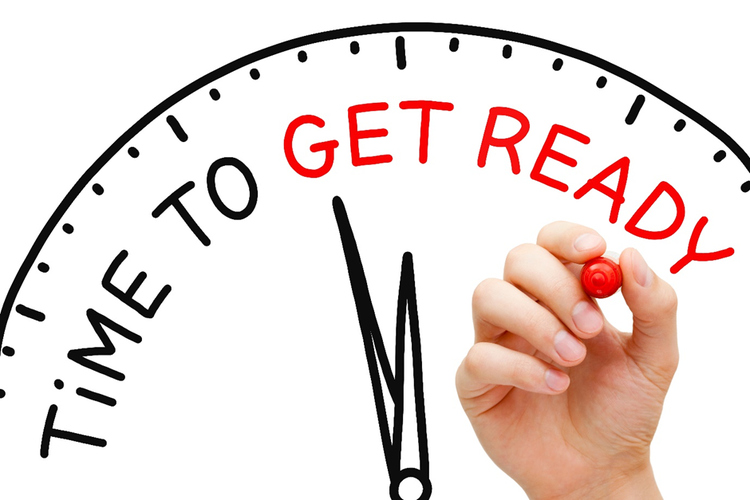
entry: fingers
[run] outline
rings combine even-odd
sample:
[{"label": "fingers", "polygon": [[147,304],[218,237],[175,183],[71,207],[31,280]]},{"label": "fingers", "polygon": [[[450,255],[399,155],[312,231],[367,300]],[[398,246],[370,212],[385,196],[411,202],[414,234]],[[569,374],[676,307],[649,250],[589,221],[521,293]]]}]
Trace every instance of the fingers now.
[{"label": "fingers", "polygon": [[548,224],[541,229],[537,238],[537,244],[547,250],[552,254],[563,261],[568,261],[582,264],[591,259],[602,255],[606,250],[606,244],[603,238],[594,230],[581,225],[563,221],[559,221]]},{"label": "fingers", "polygon": [[677,309],[677,297],[671,286],[653,273],[637,250],[630,248],[623,251],[620,257],[620,265],[623,276],[622,294],[633,315],[633,334],[628,343],[628,351],[639,366],[653,376],[651,380],[666,390],[676,370],[679,357],[677,341],[676,313]]},{"label": "fingers", "polygon": [[[475,290],[472,306],[475,330],[475,343],[457,372],[457,385],[463,398],[474,397],[483,390],[493,398],[501,398],[513,387],[533,392],[553,394],[565,391],[569,383],[567,375],[552,366],[572,367],[581,363],[586,355],[586,347],[578,338],[592,338],[601,332],[606,322],[595,302],[585,293],[577,275],[583,263],[604,253],[607,245],[598,233],[586,227],[566,222],[557,222],[545,226],[539,233],[536,245],[526,244],[515,248],[507,256],[503,280],[492,279],[483,281]],[[638,252],[627,248],[619,258],[623,277],[622,293],[633,314],[633,334],[626,339],[626,350],[648,378],[666,391],[677,367],[676,311],[677,301],[674,290],[650,270]]]},{"label": "fingers", "polygon": [[[463,400],[478,398],[498,386],[508,386],[517,387],[526,391],[545,394],[558,394],[566,390],[570,381],[568,375],[536,357],[515,351],[493,343],[481,342],[473,345],[459,367],[456,376],[456,385],[459,397]],[[502,399],[503,394],[497,399]]]},{"label": "fingers", "polygon": [[[505,280],[520,288],[539,300],[557,316],[571,332],[582,338],[591,338],[600,333],[604,325],[603,317],[598,308],[584,290],[578,278],[565,267],[557,257],[541,246],[525,244],[510,251],[506,260],[504,275]],[[579,258],[575,251],[565,251],[568,257]]]},{"label": "fingers", "polygon": [[[579,363],[584,359],[586,352],[584,344],[568,331],[564,324],[548,309],[533,300],[510,283],[495,279],[490,279],[482,282],[475,291],[473,299],[473,309],[476,337],[476,341],[495,341],[501,333],[508,331],[522,338],[561,366],[572,366]],[[563,268],[563,272],[570,274]]]}]

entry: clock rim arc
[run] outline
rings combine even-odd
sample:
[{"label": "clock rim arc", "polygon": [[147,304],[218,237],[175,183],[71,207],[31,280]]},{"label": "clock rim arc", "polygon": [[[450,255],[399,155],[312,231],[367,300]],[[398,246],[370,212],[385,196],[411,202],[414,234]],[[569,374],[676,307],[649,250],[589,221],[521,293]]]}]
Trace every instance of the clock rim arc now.
[{"label": "clock rim arc", "polygon": [[[430,32],[484,37],[530,45],[583,61],[621,78],[649,93],[696,123],[724,144],[741,162],[750,174],[750,157],[739,144],[720,128],[700,113],[644,79],[612,63],[586,52],[555,42],[535,36],[499,29],[449,23],[415,22],[405,22],[368,25],[344,28],[307,35],[282,42],[241,57],[199,78],[165,99],[141,118],[115,141],[85,172],[69,191],[53,213],[36,239],[18,271],[5,298],[0,314],[0,347],[2,347],[9,318],[19,291],[45,243],[68,209],[77,197],[109,160],[150,123],[180,101],[212,82],[245,66],[289,50],[317,43],[364,35],[406,32]],[[745,183],[741,190],[750,192],[750,183]]]}]

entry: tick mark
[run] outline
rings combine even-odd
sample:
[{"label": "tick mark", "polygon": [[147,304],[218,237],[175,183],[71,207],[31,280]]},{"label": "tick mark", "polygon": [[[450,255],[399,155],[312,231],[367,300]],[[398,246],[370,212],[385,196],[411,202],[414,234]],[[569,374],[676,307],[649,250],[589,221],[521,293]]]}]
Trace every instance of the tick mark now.
[{"label": "tick mark", "polygon": [[49,265],[43,262],[40,262],[37,267],[39,271],[43,273],[47,273],[48,272],[50,268]]},{"label": "tick mark", "polygon": [[260,72],[256,69],[254,68],[250,70],[250,75],[253,80],[258,80],[260,77]]},{"label": "tick mark", "polygon": [[19,303],[16,307],[16,312],[28,318],[41,322],[45,320],[46,316],[41,312],[30,308]]},{"label": "tick mark", "polygon": [[628,114],[625,119],[626,124],[631,125],[635,122],[640,112],[645,101],[645,97],[639,94],[634,101]]},{"label": "tick mark", "polygon": [[512,55],[512,49],[511,45],[506,44],[503,49],[502,54],[505,59],[509,59]]},{"label": "tick mark", "polygon": [[128,150],[128,154],[133,158],[138,158],[139,154],[139,150],[138,149],[134,147],[130,147]]},{"label": "tick mark", "polygon": [[213,88],[209,91],[210,98],[211,97],[214,101],[218,101],[220,98],[221,97],[219,92],[217,89]]},{"label": "tick mark", "polygon": [[358,42],[356,41],[352,41],[350,44],[350,52],[355,55],[359,53],[360,51],[360,46]]},{"label": "tick mark", "polygon": [[188,139],[188,137],[181,125],[178,121],[173,115],[169,115],[166,119],[167,122],[178,139],[182,142],[186,142]]},{"label": "tick mark", "polygon": [[563,63],[562,59],[558,58],[553,62],[553,67],[552,65],[553,70],[558,71],[562,68],[563,64]]},{"label": "tick mark", "polygon": [[607,83],[607,78],[603,76],[602,76],[597,80],[596,85],[599,89],[601,89],[605,87]]},{"label": "tick mark", "polygon": [[454,37],[450,40],[449,47],[450,51],[455,53],[459,48],[459,42],[458,38]]},{"label": "tick mark", "polygon": [[726,157],[727,155],[725,151],[724,150],[720,150],[715,154],[713,158],[716,163],[723,161]]},{"label": "tick mark", "polygon": [[104,190],[102,186],[100,184],[96,183],[92,185],[92,189],[95,194],[99,195],[99,196],[103,194]]},{"label": "tick mark", "polygon": [[308,57],[307,53],[303,50],[301,50],[300,52],[299,50],[297,57],[299,62],[303,63],[307,61]]},{"label": "tick mark", "polygon": [[68,234],[72,234],[74,232],[74,228],[71,224],[65,223],[62,227],[63,231]]},{"label": "tick mark", "polygon": [[60,379],[56,379],[54,382],[54,384],[55,388],[59,390],[63,389],[64,386],[64,382]]},{"label": "tick mark", "polygon": [[4,346],[2,350],[2,354],[6,356],[10,357],[14,356],[15,352],[15,351],[12,347],[8,346]]},{"label": "tick mark", "polygon": [[395,43],[396,52],[397,64],[398,69],[402,70],[406,68],[405,40],[403,36],[397,36]]},{"label": "tick mark", "polygon": [[76,394],[80,396],[100,403],[108,406],[113,407],[116,405],[116,400],[112,398],[102,394],[94,392],[84,388],[79,388],[76,390]]},{"label": "tick mark", "polygon": [[674,130],[678,132],[682,131],[685,128],[686,124],[685,120],[681,119],[677,121],[674,126]]}]

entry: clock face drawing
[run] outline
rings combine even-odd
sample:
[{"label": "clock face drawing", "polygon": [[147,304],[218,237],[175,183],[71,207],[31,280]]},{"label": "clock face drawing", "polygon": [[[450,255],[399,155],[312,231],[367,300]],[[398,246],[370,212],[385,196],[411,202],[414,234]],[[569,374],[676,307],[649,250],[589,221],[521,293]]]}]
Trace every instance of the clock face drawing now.
[{"label": "clock face drawing", "polygon": [[[675,449],[685,427],[672,426],[691,405],[685,386],[700,379],[694,355],[706,347],[696,339],[716,326],[700,309],[722,311],[721,328],[738,327],[743,298],[738,285],[750,277],[750,237],[736,228],[750,201],[750,160],[744,146],[703,114],[639,76],[588,53],[526,34],[457,24],[401,23],[354,27],[305,36],[255,51],[194,81],[161,102],[120,135],[80,177],[41,230],[9,287],[0,314],[0,462],[2,487],[24,499],[75,493],[78,498],[188,497],[223,498],[318,498],[457,498],[461,491],[461,453],[481,453],[455,399],[452,376],[470,344],[470,296],[481,279],[502,273],[503,255],[553,220],[572,220],[598,229],[614,252],[635,245],[655,271],[675,286],[686,314],[680,338],[686,385],[676,384],[673,409],[665,408],[662,449]],[[611,322],[627,328],[628,316],[619,297],[600,303]],[[709,288],[729,291],[721,301]]]}]

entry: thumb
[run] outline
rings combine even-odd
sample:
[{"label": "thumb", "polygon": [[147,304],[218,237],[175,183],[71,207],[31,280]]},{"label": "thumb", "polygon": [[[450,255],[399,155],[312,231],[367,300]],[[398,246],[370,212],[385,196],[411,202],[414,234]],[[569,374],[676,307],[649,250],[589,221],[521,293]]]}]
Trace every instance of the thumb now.
[{"label": "thumb", "polygon": [[677,328],[676,324],[677,296],[672,287],[660,278],[650,269],[641,255],[636,249],[628,248],[620,255],[620,266],[623,277],[622,294],[633,315],[633,333],[627,342],[626,349],[645,375],[650,381],[666,391],[676,370],[679,358],[677,342]]}]

